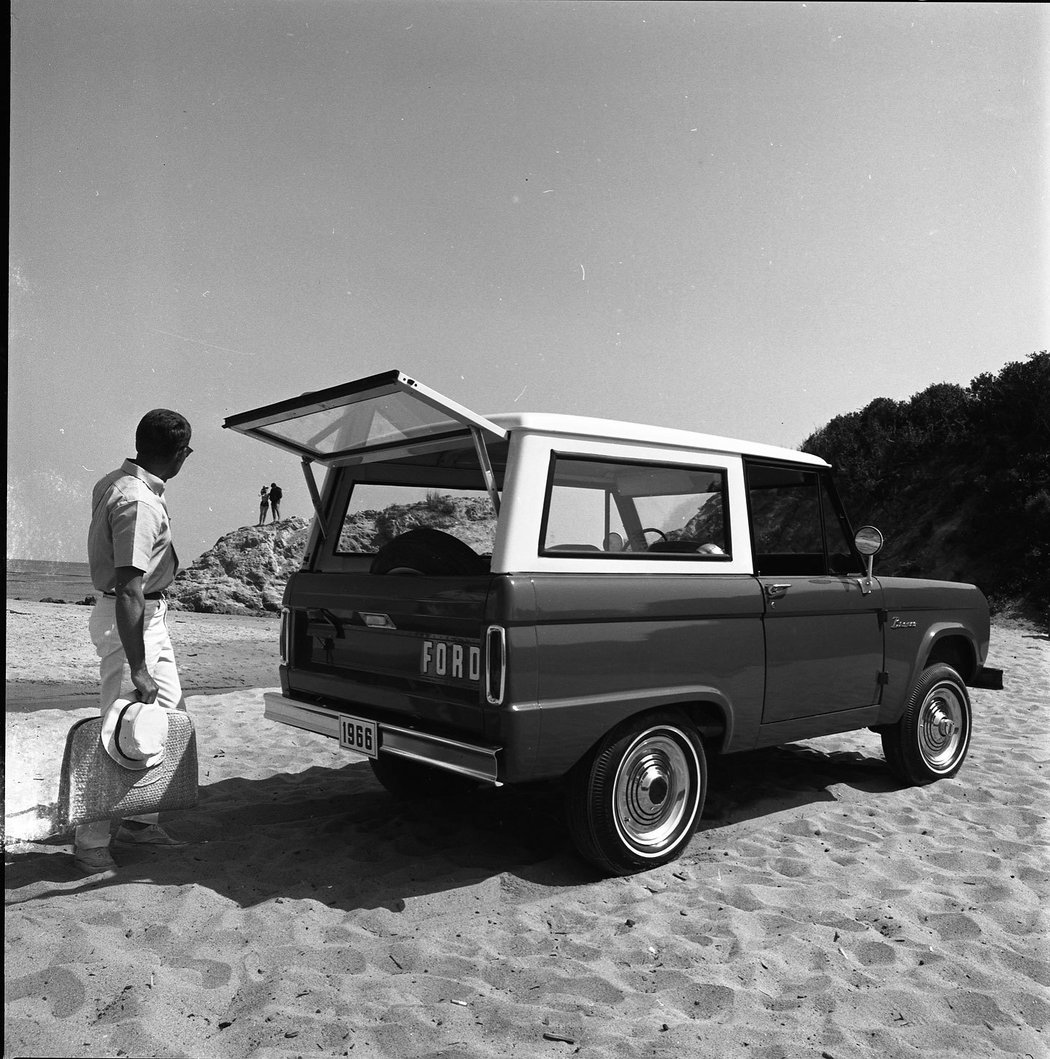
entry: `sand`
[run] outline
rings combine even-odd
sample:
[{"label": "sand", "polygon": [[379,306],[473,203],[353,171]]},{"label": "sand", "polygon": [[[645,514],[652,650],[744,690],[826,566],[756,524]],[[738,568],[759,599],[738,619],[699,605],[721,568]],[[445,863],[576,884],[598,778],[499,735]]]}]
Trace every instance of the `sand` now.
[{"label": "sand", "polygon": [[90,648],[82,651],[87,609],[8,601],[6,1055],[62,1056],[671,1057],[1046,1057],[1049,1053],[1050,953],[1047,946],[1050,641],[1021,622],[996,624],[992,662],[1006,669],[1005,692],[974,692],[975,735],[969,760],[957,778],[920,789],[899,789],[885,770],[877,736],[857,732],[725,759],[712,781],[712,809],[682,860],[629,879],[601,879],[569,847],[555,791],[494,790],[422,806],[399,806],[373,780],[367,763],[324,739],[262,720],[260,687],[275,682],[274,622],[181,614],[172,629],[189,686],[212,691],[190,697],[201,749],[201,804],[169,819],[170,828],[195,843],[179,851],[125,853],[116,879],[90,882],[73,873],[67,838],[28,834],[46,828],[64,733],[73,719],[92,715]]}]

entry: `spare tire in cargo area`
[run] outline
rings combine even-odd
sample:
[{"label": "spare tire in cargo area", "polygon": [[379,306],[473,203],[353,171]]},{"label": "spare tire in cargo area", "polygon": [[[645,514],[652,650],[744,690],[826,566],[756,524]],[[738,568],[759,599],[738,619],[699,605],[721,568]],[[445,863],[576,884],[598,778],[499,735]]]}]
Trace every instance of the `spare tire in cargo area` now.
[{"label": "spare tire in cargo area", "polygon": [[398,536],[381,548],[371,564],[370,573],[378,574],[458,575],[462,576],[479,575],[488,572],[488,563],[466,544],[450,534],[428,527],[418,527]]}]

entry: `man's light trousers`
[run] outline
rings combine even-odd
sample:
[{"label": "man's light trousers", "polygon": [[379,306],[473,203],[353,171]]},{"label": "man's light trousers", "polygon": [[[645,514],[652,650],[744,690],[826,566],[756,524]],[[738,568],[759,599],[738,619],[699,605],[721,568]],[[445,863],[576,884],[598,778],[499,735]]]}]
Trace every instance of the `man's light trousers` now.
[{"label": "man's light trousers", "polygon": [[[100,711],[103,718],[115,701],[121,698],[137,699],[138,694],[130,679],[130,671],[117,626],[115,597],[100,595],[93,609],[89,621],[89,631],[100,660]],[[146,665],[159,689],[157,704],[169,709],[186,709],[166,620],[168,609],[165,600],[145,600],[144,641]],[[110,821],[99,821],[77,826],[75,839],[76,849],[105,847],[110,844]],[[132,818],[148,823],[157,822],[156,813]]]}]

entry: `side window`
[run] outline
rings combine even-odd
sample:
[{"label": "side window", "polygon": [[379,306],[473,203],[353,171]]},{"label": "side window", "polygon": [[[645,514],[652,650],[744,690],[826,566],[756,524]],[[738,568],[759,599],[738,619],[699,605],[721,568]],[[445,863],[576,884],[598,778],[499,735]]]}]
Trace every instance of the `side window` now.
[{"label": "side window", "polygon": [[844,519],[826,479],[814,472],[792,468],[754,464],[747,467],[748,492],[757,573],[771,575],[820,575],[830,572],[843,574],[857,572],[857,563]]},{"label": "side window", "polygon": [[729,559],[728,519],[723,499],[727,491],[725,470],[594,459],[554,455],[552,463],[541,541],[542,554],[573,554],[598,558],[615,553],[618,558],[666,556],[716,561]]},{"label": "side window", "polygon": [[802,575],[826,573],[819,479],[816,473],[791,468],[760,465],[749,465],[747,471],[748,490],[756,566],[758,574]]},{"label": "side window", "polygon": [[830,572],[837,574],[862,574],[865,568],[854,548],[848,522],[826,478],[822,482],[822,497],[825,527],[827,538]]}]

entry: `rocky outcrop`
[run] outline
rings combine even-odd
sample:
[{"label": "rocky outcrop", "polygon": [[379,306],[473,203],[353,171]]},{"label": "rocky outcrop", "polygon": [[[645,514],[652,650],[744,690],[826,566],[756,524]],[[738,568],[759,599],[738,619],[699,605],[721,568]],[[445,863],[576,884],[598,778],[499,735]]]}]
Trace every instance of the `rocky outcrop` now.
[{"label": "rocky outcrop", "polygon": [[391,505],[381,510],[365,510],[347,516],[342,529],[339,545],[340,551],[374,553],[395,538],[413,529],[427,527],[454,535],[479,554],[491,553],[496,529],[496,521],[490,501],[486,498],[461,498],[434,493],[421,502]]},{"label": "rocky outcrop", "polygon": [[286,580],[301,564],[309,533],[309,521],[300,517],[291,517],[272,524],[240,528],[220,538],[213,548],[204,553],[189,567],[180,571],[168,592],[169,604],[172,608],[208,613],[255,614],[279,612]]},{"label": "rocky outcrop", "polygon": [[[278,613],[288,577],[301,566],[309,535],[310,521],[301,517],[291,517],[274,524],[243,527],[224,536],[189,567],[179,572],[167,595],[172,608],[208,613],[249,614]],[[359,512],[347,517],[341,532],[339,550],[375,554],[386,542],[414,528],[428,526],[454,534],[480,554],[491,551],[496,521],[488,501],[433,495],[421,502]]]}]

